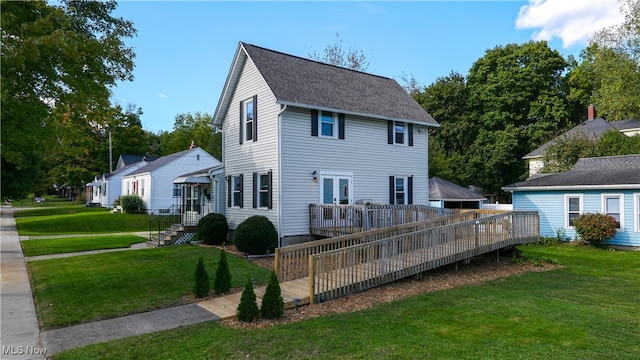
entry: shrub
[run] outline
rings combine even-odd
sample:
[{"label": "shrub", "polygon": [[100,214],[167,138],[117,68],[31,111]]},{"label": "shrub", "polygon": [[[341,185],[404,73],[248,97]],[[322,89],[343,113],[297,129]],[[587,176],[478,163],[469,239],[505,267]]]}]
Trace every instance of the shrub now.
[{"label": "shrub", "polygon": [[259,216],[255,215],[248,218],[238,225],[234,233],[233,241],[239,251],[254,255],[258,255],[267,253],[267,251],[272,252],[275,248],[277,244],[277,240],[278,236],[274,226],[265,216]]},{"label": "shrub", "polygon": [[272,319],[277,319],[282,317],[284,313],[284,304],[278,279],[275,271],[272,271],[269,282],[266,288],[265,293],[262,299],[262,305],[261,303],[260,313],[263,318]]},{"label": "shrub", "polygon": [[231,288],[231,275],[228,264],[225,251],[220,251],[220,257],[215,276],[213,285],[215,294],[223,294],[228,292]]},{"label": "shrub", "polygon": [[581,240],[585,241],[594,246],[598,246],[615,236],[617,224],[616,220],[611,216],[595,213],[593,214],[584,214],[574,219],[574,224],[576,231],[580,237]]},{"label": "shrub", "polygon": [[259,312],[256,297],[251,280],[249,278],[242,293],[240,303],[238,306],[236,314],[237,319],[244,322],[251,322],[259,317]]},{"label": "shrub", "polygon": [[198,298],[202,298],[207,296],[209,292],[210,288],[209,276],[208,275],[205,268],[204,261],[202,257],[200,257],[195,271],[195,283],[193,291],[194,291],[194,295]]},{"label": "shrub", "polygon": [[197,228],[197,239],[207,244],[214,245],[219,245],[227,241],[228,228],[228,224],[225,216],[217,213],[210,213],[199,220]]},{"label": "shrub", "polygon": [[126,195],[120,197],[120,202],[122,207],[125,212],[129,214],[139,212],[141,208],[142,208],[144,204],[142,199],[137,195]]}]

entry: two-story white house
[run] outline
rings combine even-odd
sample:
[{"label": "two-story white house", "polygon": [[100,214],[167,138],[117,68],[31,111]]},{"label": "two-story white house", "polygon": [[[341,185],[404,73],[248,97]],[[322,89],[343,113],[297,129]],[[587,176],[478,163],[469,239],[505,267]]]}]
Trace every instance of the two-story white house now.
[{"label": "two-story white house", "polygon": [[309,238],[309,204],[354,204],[358,202],[393,204],[429,204],[428,186],[428,128],[440,125],[393,79],[334,66],[240,42],[236,51],[213,118],[213,125],[223,133],[223,164],[227,191],[225,213],[231,230],[251,215],[265,215],[275,225],[283,246]]}]

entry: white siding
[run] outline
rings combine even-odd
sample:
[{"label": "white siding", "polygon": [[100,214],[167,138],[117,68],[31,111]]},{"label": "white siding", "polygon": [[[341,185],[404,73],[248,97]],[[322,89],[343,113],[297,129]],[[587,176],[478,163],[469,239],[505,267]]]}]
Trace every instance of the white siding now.
[{"label": "white siding", "polygon": [[313,171],[324,172],[347,172],[353,174],[353,200],[370,199],[375,203],[389,203],[389,176],[413,176],[413,204],[428,204],[427,137],[426,127],[414,125],[413,136],[414,146],[387,144],[387,121],[350,116],[345,116],[345,139],[336,139],[311,136],[311,117],[309,109],[296,109],[290,107],[284,114],[282,129],[282,206],[283,228],[281,236],[299,235],[308,234],[308,204],[319,202],[321,182],[313,182]]},{"label": "white siding", "polygon": [[[251,60],[247,59],[244,64],[228,110],[224,117],[223,124],[224,171],[226,176],[235,176],[243,174],[244,178],[243,190],[243,208],[227,207],[226,196],[228,183],[223,183],[224,195],[223,212],[227,218],[230,228],[235,229],[237,225],[249,217],[255,215],[267,216],[274,226],[278,229],[278,119],[279,105],[275,103],[276,99]],[[239,144],[240,102],[248,99],[257,94],[257,141],[243,141],[243,144]],[[252,172],[264,173],[272,169],[272,178],[273,186],[272,191],[273,209],[254,209],[252,201]]]}]

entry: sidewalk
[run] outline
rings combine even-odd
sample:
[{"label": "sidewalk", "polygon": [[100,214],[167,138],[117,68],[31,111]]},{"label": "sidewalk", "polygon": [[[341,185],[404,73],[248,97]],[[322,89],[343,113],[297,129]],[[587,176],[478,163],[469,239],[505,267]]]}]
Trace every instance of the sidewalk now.
[{"label": "sidewalk", "polygon": [[[0,278],[2,282],[0,292],[1,312],[0,317],[1,329],[0,344],[2,345],[0,359],[12,360],[17,359],[43,359],[61,351],[100,342],[161,331],[208,321],[220,321],[219,317],[195,304],[186,305],[63,328],[51,330],[40,333],[25,260],[20,243],[12,208],[2,206],[0,235],[1,251],[1,265]],[[99,253],[113,251],[131,250],[147,247],[143,242],[144,247],[135,245],[130,248],[55,255],[49,255],[27,258],[31,260],[82,255],[90,253]]]}]

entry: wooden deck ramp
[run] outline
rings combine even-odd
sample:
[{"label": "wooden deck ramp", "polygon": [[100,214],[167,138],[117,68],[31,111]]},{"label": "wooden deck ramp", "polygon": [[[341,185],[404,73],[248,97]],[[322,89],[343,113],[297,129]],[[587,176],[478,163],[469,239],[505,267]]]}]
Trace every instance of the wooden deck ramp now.
[{"label": "wooden deck ramp", "polygon": [[[326,301],[421,273],[425,271],[513,245],[539,241],[539,220],[537,212],[514,211],[506,212],[471,211],[441,217],[289,246],[276,249],[274,266],[279,278],[282,295],[286,308]],[[234,318],[240,301],[241,293],[236,293],[202,302],[197,304],[223,319]],[[260,305],[266,287],[259,287],[254,289]]]}]

